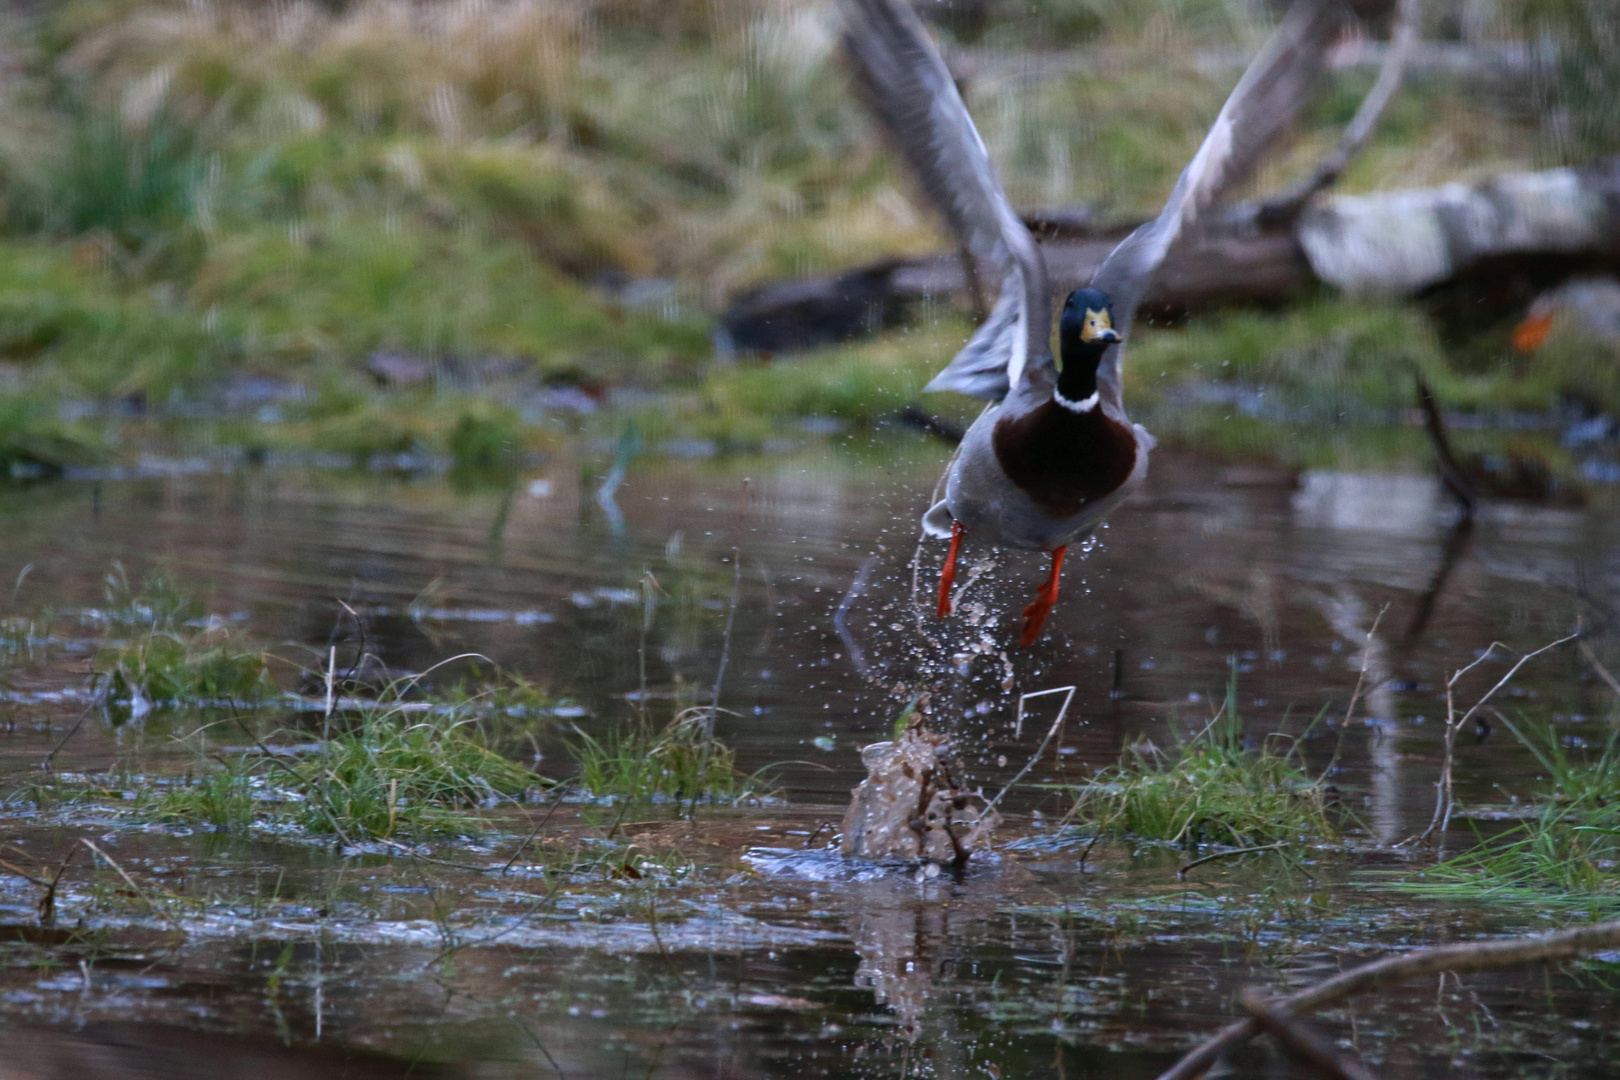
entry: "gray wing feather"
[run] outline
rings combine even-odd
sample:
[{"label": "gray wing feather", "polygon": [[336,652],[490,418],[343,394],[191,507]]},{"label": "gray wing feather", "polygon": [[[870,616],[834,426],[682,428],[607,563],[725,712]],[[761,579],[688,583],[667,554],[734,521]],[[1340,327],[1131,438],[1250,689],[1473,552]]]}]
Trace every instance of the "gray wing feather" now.
[{"label": "gray wing feather", "polygon": [[[1194,158],[1182,173],[1158,218],[1138,228],[1117,246],[1094,275],[1091,286],[1110,294],[1115,327],[1127,341],[1136,311],[1171,249],[1194,233],[1202,213],[1248,176],[1266,149],[1288,129],[1307,98],[1307,92],[1324,67],[1326,53],[1347,16],[1339,0],[1296,0],[1230,95]],[[1122,411],[1121,345],[1111,349],[1097,372],[1103,400]]]},{"label": "gray wing feather", "polygon": [[1017,324],[1024,306],[1021,285],[1016,274],[1009,274],[1003,284],[1000,296],[986,319],[951,363],[923,388],[925,392],[949,390],[998,401],[1005,396],[1009,388],[1009,373],[1016,345],[1021,337]]},{"label": "gray wing feather", "polygon": [[929,384],[929,390],[948,389],[999,400],[1036,365],[1050,366],[1050,306],[1044,265],[1032,237],[1007,200],[987,152],[944,62],[906,0],[844,0],[844,46],[866,101],[901,151],[924,191],[962,245],[1000,276],[1003,289],[991,315],[947,368]]}]

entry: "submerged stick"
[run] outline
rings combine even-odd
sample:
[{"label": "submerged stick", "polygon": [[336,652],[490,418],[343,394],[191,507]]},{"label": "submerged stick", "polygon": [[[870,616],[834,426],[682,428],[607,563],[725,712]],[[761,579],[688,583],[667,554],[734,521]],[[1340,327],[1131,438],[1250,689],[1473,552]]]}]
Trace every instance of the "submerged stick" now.
[{"label": "submerged stick", "polygon": [[133,892],[176,931],[182,935],[186,935],[185,929],[169,911],[150,897],[147,892],[138,885],[120,864],[89,839],[80,838],[79,842],[109,864],[129,886]]},{"label": "submerged stick", "polygon": [[[1491,970],[1569,959],[1620,946],[1620,919],[1542,935],[1440,946],[1393,956],[1359,966],[1293,994],[1269,1000],[1268,1008],[1287,1017],[1314,1011],[1353,996],[1404,981],[1445,972],[1457,974]],[[1255,1036],[1262,1030],[1260,1022],[1252,1017],[1227,1026],[1160,1075],[1157,1080],[1190,1080],[1203,1074],[1225,1052]]]},{"label": "submerged stick", "polygon": [[1604,682],[1616,695],[1620,695],[1620,683],[1601,662],[1587,641],[1583,638],[1577,645],[1586,659]]},{"label": "submerged stick", "polygon": [[1288,846],[1290,841],[1282,841],[1266,845],[1236,849],[1214,853],[1189,862],[1178,869],[1177,876],[1183,879],[1188,872],[1197,867],[1217,860],[1250,854],[1278,850]]}]

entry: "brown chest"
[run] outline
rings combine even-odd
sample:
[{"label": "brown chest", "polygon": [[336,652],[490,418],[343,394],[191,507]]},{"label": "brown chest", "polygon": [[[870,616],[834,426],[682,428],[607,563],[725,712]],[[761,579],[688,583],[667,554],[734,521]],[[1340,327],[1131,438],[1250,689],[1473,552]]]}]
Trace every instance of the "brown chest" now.
[{"label": "brown chest", "polygon": [[1074,517],[1090,505],[1113,493],[1126,483],[1135,467],[1137,448],[1133,430],[1096,409],[1079,414],[1054,403],[1047,403],[1029,413],[999,420],[992,431],[992,444],[1003,472],[1045,513],[1056,521]]}]

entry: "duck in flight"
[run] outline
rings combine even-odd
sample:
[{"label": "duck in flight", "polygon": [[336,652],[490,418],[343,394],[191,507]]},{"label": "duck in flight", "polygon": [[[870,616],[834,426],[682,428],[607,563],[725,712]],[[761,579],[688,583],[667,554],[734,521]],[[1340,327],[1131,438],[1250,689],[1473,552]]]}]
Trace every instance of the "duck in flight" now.
[{"label": "duck in flight", "polygon": [[926,389],[955,391],[989,400],[946,469],[944,497],[922,517],[926,535],[951,541],[940,579],[937,614],[946,617],[963,536],[974,534],[1003,547],[1051,552],[1051,574],[1023,615],[1022,646],[1034,644],[1056,600],[1065,547],[1088,534],[1144,480],[1153,438],[1125,414],[1120,359],[1138,307],[1170,250],[1195,232],[1202,214],[1250,172],[1260,156],[1290,125],[1344,20],[1338,0],[1296,0],[1230,96],[1157,218],[1133,231],[1101,264],[1089,286],[1068,295],[1058,322],[1058,355],[1051,350],[1052,295],[1040,249],[1002,191],[994,167],[945,64],[907,0],[844,0],[844,46],[864,98],[959,241],[979,265],[1000,275],[1000,295],[985,322]]}]

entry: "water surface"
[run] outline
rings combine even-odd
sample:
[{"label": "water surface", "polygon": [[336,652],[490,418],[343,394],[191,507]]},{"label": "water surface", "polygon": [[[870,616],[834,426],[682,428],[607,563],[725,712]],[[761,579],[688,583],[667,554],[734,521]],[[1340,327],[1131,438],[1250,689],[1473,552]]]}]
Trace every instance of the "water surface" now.
[{"label": "water surface", "polygon": [[[1378,891],[1360,872],[1415,864],[1387,847],[1421,829],[1432,813],[1446,678],[1496,640],[1525,651],[1584,624],[1606,628],[1616,593],[1615,516],[1605,510],[1491,505],[1468,533],[1429,476],[1278,472],[1161,453],[1146,486],[1065,569],[1063,598],[1035,649],[1006,648],[1045,567],[1037,555],[998,558],[971,543],[958,617],[939,624],[912,602],[916,525],[946,455],[929,444],[830,442],[776,457],[633,462],[610,507],[599,502],[590,456],[564,456],[513,484],[460,490],[443,477],[250,470],[9,489],[0,516],[0,573],[13,614],[53,611],[50,640],[12,662],[0,766],[15,786],[82,717],[56,765],[77,773],[177,771],[195,762],[196,744],[175,741],[210,718],[170,709],[117,725],[84,698],[107,573],[162,571],[287,664],[320,668],[329,647],[370,650],[399,673],[472,651],[546,686],[563,707],[532,725],[543,772],[575,725],[590,733],[712,695],[723,662],[721,733],[747,772],[768,767],[778,799],[681,821],[659,806],[612,824],[648,851],[680,852],[694,871],[550,898],[534,876],[491,877],[296,841],[231,837],[10,806],[6,838],[44,860],[82,834],[202,911],[180,945],[162,920],[116,892],[106,868],[63,894],[63,925],[86,927],[72,940],[30,929],[37,889],[6,878],[1,1016],[47,1060],[97,1054],[134,1073],[144,1058],[125,1021],[252,1036],[230,1054],[335,1048],[491,1074],[762,1076],[1149,1076],[1231,1015],[1239,987],[1307,981],[1378,949],[1535,925],[1534,913],[1420,903]],[[1097,850],[1086,863],[1050,827],[1069,803],[1051,784],[1082,777],[1140,738],[1168,747],[1206,725],[1231,678],[1249,737],[1316,724],[1303,750],[1317,769],[1339,750],[1337,786],[1363,822],[1358,856],[1326,854],[1291,875],[1254,858],[1177,879],[1175,852]],[[1534,971],[1403,988],[1327,1016],[1324,1026],[1392,1075],[1605,1075],[1613,1062],[1614,999],[1587,976]],[[820,850],[861,772],[858,754],[921,689],[989,791],[1012,778],[1045,734],[1062,694],[1039,699],[1019,726],[1018,694],[1073,685],[1076,694],[1059,744],[1010,803],[1004,850],[955,880],[851,866]],[[1601,740],[1613,713],[1612,695],[1576,652],[1566,650],[1529,666],[1500,702],[1506,716],[1557,723],[1566,740]],[[1497,806],[1533,785],[1535,762],[1495,724],[1460,751],[1459,797]],[[608,831],[599,808],[569,806],[549,828],[583,845]],[[533,814],[508,811],[487,851],[510,851]],[[915,588],[927,608],[941,550],[924,550]],[[1507,669],[1491,660],[1465,686],[1476,697]]]}]

